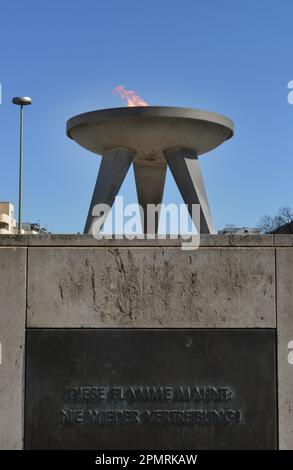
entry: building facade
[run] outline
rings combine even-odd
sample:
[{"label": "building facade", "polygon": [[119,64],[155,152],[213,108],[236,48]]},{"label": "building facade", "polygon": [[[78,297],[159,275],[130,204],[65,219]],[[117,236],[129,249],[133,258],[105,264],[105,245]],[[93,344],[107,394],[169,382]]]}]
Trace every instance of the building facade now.
[{"label": "building facade", "polygon": [[16,221],[14,217],[14,205],[9,202],[0,202],[0,234],[12,234],[16,233],[17,229],[16,225]]},{"label": "building facade", "polygon": [[[0,235],[12,235],[18,233],[18,228],[14,214],[14,205],[9,202],[0,202]],[[48,231],[45,229],[40,227],[38,223],[22,223],[22,229],[21,234],[36,234],[45,233]]]}]

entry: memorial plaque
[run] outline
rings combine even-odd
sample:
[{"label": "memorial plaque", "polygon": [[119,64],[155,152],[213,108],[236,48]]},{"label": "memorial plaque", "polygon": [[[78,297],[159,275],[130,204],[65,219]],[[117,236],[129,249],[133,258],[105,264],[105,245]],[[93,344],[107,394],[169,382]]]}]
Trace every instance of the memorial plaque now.
[{"label": "memorial plaque", "polygon": [[118,329],[112,330],[80,329],[34,330],[27,332],[26,403],[25,443],[26,449],[258,449],[273,449],[277,447],[276,414],[276,383],[275,330],[229,329],[132,330]]}]

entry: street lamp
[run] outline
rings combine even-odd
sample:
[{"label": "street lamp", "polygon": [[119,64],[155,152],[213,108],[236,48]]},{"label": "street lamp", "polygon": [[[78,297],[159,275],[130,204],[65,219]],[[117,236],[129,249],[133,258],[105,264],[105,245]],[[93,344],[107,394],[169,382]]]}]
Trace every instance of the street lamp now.
[{"label": "street lamp", "polygon": [[32,102],[31,98],[27,97],[15,97],[12,99],[12,103],[16,105],[20,106],[20,145],[19,150],[20,155],[19,158],[19,197],[18,228],[18,233],[21,234],[22,220],[22,165],[23,143],[23,107],[31,104]]}]

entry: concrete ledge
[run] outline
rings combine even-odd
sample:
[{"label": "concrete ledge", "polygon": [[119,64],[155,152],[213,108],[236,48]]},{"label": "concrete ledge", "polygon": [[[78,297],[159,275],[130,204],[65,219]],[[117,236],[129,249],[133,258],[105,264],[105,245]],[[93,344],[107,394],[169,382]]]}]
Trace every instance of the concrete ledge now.
[{"label": "concrete ledge", "polygon": [[[29,246],[98,246],[102,247],[107,246],[119,246],[136,247],[140,246],[161,247],[167,246],[176,247],[181,247],[184,240],[180,239],[161,239],[157,238],[153,240],[136,239],[131,241],[126,238],[118,239],[108,239],[96,240],[90,235],[50,235],[46,236],[32,235],[29,238]],[[200,240],[200,246],[204,247],[221,246],[227,247],[232,246],[273,246],[273,235],[245,235],[241,236],[237,235],[201,235]]]},{"label": "concrete ledge", "polygon": [[[181,247],[183,239],[173,239],[169,238],[165,240],[160,239],[148,240],[141,239],[129,240],[125,238],[119,239],[109,239],[95,240],[91,235],[75,234],[59,234],[55,235],[0,235],[0,246],[80,246],[95,246],[100,247],[111,246],[115,247],[124,246],[131,247],[148,246],[152,247],[161,246]],[[201,235],[200,246],[205,247],[232,247],[241,246],[254,247],[293,246],[293,235],[229,235]]]},{"label": "concrete ledge", "polygon": [[278,235],[274,235],[274,245],[277,247],[293,247],[293,234],[282,234]]},{"label": "concrete ledge", "polygon": [[0,246],[22,246],[27,247],[29,242],[29,238],[28,235],[0,235]]}]

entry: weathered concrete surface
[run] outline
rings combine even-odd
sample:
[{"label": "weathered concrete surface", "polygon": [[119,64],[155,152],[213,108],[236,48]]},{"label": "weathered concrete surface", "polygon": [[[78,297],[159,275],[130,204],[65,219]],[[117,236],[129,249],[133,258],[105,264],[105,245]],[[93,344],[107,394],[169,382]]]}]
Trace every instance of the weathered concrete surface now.
[{"label": "weathered concrete surface", "polygon": [[25,329],[26,285],[26,249],[17,247],[7,248],[0,247],[0,336],[1,350],[0,373],[0,449],[21,449],[23,445],[23,421],[24,351]]},{"label": "weathered concrete surface", "polygon": [[278,247],[280,246],[287,247],[293,247],[293,235],[291,234],[280,234],[278,235],[274,235],[274,245]]},{"label": "weathered concrete surface", "polygon": [[65,248],[35,247],[28,250],[28,306],[27,317],[28,327],[275,327],[275,286],[274,251],[269,248],[202,248],[192,251],[183,251],[177,248]]},{"label": "weathered concrete surface", "polygon": [[[88,246],[97,246],[101,247],[108,246],[117,247],[121,246],[132,247],[167,247],[181,247],[181,238],[177,239],[171,239],[170,236],[166,239],[161,239],[157,236],[153,239],[143,239],[129,240],[124,237],[98,240],[94,239],[92,235],[78,234],[61,234],[55,235],[50,234],[46,235],[1,235],[0,240],[0,246],[75,246],[79,247]],[[288,246],[293,246],[293,235],[244,235],[224,234],[218,235],[202,234],[200,238],[200,246],[205,247],[229,247],[233,246],[238,247],[259,247]],[[285,240],[281,237],[289,237]]]},{"label": "weathered concrete surface", "polygon": [[[143,239],[129,240],[122,236],[120,239],[113,238],[109,240],[105,239],[98,240],[94,239],[92,235],[77,235],[62,234],[58,235],[48,235],[44,236],[36,235],[30,235],[28,238],[28,246],[73,246],[82,247],[80,246],[118,247],[122,246],[130,248],[131,247],[180,247],[182,244],[182,239],[170,239],[172,238],[163,239],[159,239],[157,235],[155,239]],[[230,234],[218,235],[202,234],[200,237],[200,246],[205,247],[267,247],[274,247],[274,235],[238,235]],[[292,241],[293,244],[293,236]]]},{"label": "weathered concrete surface", "polygon": [[293,255],[293,248],[283,248],[277,249],[277,307],[278,314],[277,321],[278,347],[278,379],[279,401],[279,441],[280,449],[287,450],[293,450],[293,359],[292,355],[293,347]]},{"label": "weathered concrete surface", "polygon": [[27,246],[29,241],[29,236],[27,235],[18,235],[10,234],[8,235],[1,235],[0,238],[0,246]]}]

